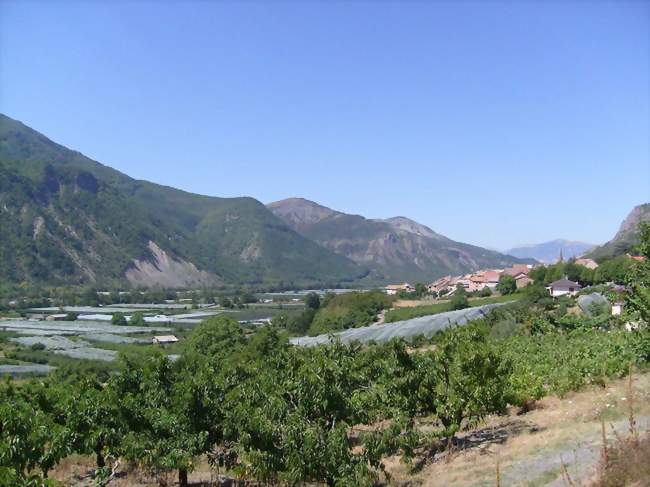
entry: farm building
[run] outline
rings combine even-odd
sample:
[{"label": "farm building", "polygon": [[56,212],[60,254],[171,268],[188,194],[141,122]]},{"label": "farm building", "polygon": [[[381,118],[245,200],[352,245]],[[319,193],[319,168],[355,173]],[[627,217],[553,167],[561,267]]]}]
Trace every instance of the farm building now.
[{"label": "farm building", "polygon": [[527,275],[530,270],[530,267],[526,264],[514,264],[513,266],[504,270],[504,274],[509,275],[516,278],[518,275],[522,274]]},{"label": "farm building", "polygon": [[47,316],[46,316],[45,320],[48,321],[65,321],[68,316],[68,315],[64,313],[61,313],[57,314],[51,314]]},{"label": "farm building", "polygon": [[575,295],[580,291],[581,287],[578,283],[571,281],[567,279],[560,279],[550,284],[547,288],[551,296],[556,297],[567,295]]},{"label": "farm building", "polygon": [[525,287],[534,282],[534,280],[524,274],[518,274],[515,278],[517,290]]},{"label": "farm building", "polygon": [[401,291],[408,292],[413,292],[415,289],[411,284],[407,283],[402,283],[404,284],[388,285],[385,288],[385,290],[386,294],[390,295],[394,295]]},{"label": "farm building", "polygon": [[469,287],[467,288],[469,292],[482,290],[486,285],[485,278],[483,274],[479,273],[470,276],[469,281]]},{"label": "farm building", "polygon": [[452,277],[450,275],[440,278],[426,286],[429,293],[434,293],[432,292],[438,293],[449,288]]},{"label": "farm building", "polygon": [[153,344],[160,344],[162,345],[175,343],[179,341],[179,339],[173,335],[166,335],[162,336],[154,336],[152,340]]}]

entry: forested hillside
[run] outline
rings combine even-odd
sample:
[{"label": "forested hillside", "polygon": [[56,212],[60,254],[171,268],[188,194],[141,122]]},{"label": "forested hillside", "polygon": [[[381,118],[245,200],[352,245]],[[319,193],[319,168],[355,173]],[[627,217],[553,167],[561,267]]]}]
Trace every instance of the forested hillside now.
[{"label": "forested hillside", "polygon": [[6,279],[15,282],[28,281],[52,284],[130,282],[136,285],[174,287],[219,283],[327,284],[346,282],[364,276],[365,270],[353,262],[318,245],[296,233],[253,198],[220,198],[197,195],[144,181],[138,181],[51,141],[47,137],[8,117],[0,114],[0,223],[2,230],[0,245],[0,274]]}]

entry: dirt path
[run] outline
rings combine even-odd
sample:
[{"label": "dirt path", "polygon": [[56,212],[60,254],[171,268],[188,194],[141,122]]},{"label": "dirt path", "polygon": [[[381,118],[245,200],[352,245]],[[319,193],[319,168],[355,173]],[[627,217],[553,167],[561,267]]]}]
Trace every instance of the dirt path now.
[{"label": "dirt path", "polygon": [[384,323],[385,322],[385,318],[386,312],[389,310],[383,309],[377,316],[377,320],[371,325],[379,325]]}]

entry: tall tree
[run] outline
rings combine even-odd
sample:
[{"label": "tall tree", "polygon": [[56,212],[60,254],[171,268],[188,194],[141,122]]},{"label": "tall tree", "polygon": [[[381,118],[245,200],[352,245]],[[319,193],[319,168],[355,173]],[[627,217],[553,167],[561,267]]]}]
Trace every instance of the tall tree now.
[{"label": "tall tree", "polygon": [[640,254],[644,259],[640,261],[635,261],[627,276],[628,290],[626,294],[626,308],[631,312],[635,314],[647,324],[650,324],[650,224],[643,222],[639,225],[639,240],[638,249]]}]

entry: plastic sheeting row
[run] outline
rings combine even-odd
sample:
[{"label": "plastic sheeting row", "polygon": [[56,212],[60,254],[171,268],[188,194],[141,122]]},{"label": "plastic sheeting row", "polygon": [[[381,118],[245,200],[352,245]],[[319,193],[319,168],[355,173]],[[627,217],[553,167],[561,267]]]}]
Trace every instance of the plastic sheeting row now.
[{"label": "plastic sheeting row", "polygon": [[462,325],[483,318],[492,310],[509,303],[497,303],[447,312],[395,322],[348,329],[344,331],[331,334],[325,334],[312,337],[300,337],[289,340],[295,346],[314,346],[328,343],[339,340],[343,343],[349,343],[357,341],[362,343],[375,342],[381,343],[389,341],[394,338],[408,339],[423,335],[429,338],[437,332],[454,325]]}]

